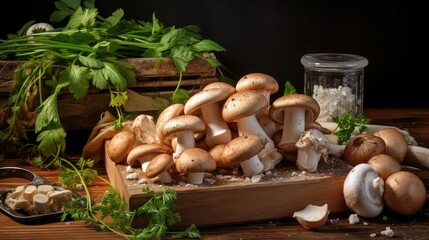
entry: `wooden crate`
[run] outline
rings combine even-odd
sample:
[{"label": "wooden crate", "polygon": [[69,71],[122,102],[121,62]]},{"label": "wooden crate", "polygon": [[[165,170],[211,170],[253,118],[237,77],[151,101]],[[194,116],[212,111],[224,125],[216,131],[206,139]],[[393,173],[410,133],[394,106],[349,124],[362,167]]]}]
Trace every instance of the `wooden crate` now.
[{"label": "wooden crate", "polygon": [[[177,192],[176,208],[183,220],[172,227],[183,228],[195,223],[199,227],[215,226],[237,224],[261,221],[269,221],[284,218],[291,217],[295,211],[301,210],[309,204],[320,205],[327,204],[331,213],[343,212],[348,210],[344,199],[342,190],[344,181],[351,167],[343,161],[339,160],[334,163],[320,163],[317,173],[307,173],[300,175],[301,171],[297,170],[294,164],[282,162],[259,182],[252,182],[236,175],[214,172],[205,178],[210,180],[200,186],[185,184],[181,184],[177,181],[170,185],[162,185],[155,183],[149,179],[146,184],[139,184],[137,180],[127,180],[126,164],[116,164],[108,158],[108,154],[105,154],[105,167],[111,183],[129,205],[130,210],[136,209],[144,204],[150,197],[141,190],[147,186],[157,192],[163,191],[167,186]],[[145,224],[139,219],[132,224],[136,227],[141,227]],[[140,179],[145,178],[144,174],[139,168],[135,170]],[[180,179],[179,175],[172,175],[175,180]]]},{"label": "wooden crate", "polygon": [[[179,73],[172,60],[168,58],[159,59],[145,58],[130,58],[123,60],[130,63],[136,76],[137,82],[129,86],[129,99],[124,109],[129,112],[139,112],[154,115],[158,113],[160,106],[164,106],[169,104],[171,95],[178,83]],[[84,98],[77,100],[71,95],[66,93],[59,96],[58,100],[61,122],[66,131],[85,130],[91,130],[100,118],[100,114],[109,109],[110,98],[107,91],[101,91],[92,87]],[[187,69],[183,74],[182,81],[180,86],[188,91],[190,95],[201,90],[203,87],[212,82],[218,81],[215,68],[202,59],[195,59],[189,63]],[[13,85],[13,71],[24,61],[0,61],[0,108],[6,106],[10,91]]]}]

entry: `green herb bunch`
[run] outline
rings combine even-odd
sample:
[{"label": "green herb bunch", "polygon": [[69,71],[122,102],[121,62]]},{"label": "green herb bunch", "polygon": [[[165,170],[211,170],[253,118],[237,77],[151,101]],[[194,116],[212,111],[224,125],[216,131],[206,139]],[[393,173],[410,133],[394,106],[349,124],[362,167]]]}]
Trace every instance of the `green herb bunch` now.
[{"label": "green herb bunch", "polygon": [[21,60],[25,62],[15,70],[14,79],[15,84],[11,90],[8,107],[0,115],[4,120],[0,125],[5,127],[0,132],[0,147],[7,150],[13,146],[20,145],[22,140],[27,139],[27,129],[34,129],[38,147],[31,151],[36,157],[32,163],[40,168],[46,168],[59,161],[66,148],[65,142],[66,134],[60,120],[57,101],[61,93],[68,92],[78,99],[85,98],[90,87],[110,91],[110,106],[116,109],[117,119],[115,126],[120,127],[122,122],[128,117],[123,114],[122,108],[127,100],[126,89],[129,84],[136,81],[131,65],[120,59],[133,57],[156,58],[171,58],[180,73],[179,83],[172,97],[172,102],[185,101],[187,98],[186,91],[180,88],[181,77],[189,62],[196,58],[204,59],[217,69],[222,65],[217,59],[206,56],[215,51],[226,51],[223,47],[211,40],[202,38],[200,27],[192,25],[178,28],[174,26],[166,27],[152,14],[152,21],[126,20],[122,9],[118,9],[106,18],[100,16],[93,0],[62,0],[54,2],[57,10],[52,13],[49,21],[58,23],[68,21],[64,27],[51,30],[37,29],[30,36],[25,33],[35,21],[30,21],[15,34],[9,34],[7,40],[0,40],[0,60]]}]

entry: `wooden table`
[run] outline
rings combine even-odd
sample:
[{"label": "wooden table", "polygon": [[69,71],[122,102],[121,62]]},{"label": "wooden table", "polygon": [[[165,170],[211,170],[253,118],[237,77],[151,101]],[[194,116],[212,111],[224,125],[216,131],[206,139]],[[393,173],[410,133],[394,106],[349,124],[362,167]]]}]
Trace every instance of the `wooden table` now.
[{"label": "wooden table", "polygon": [[[292,218],[286,216],[282,219],[274,219],[268,222],[259,222],[230,226],[222,226],[206,228],[199,228],[203,239],[292,239],[301,238],[320,239],[329,238],[338,239],[363,238],[372,239],[371,234],[375,233],[377,238],[387,238],[379,233],[389,227],[395,232],[395,238],[408,239],[427,239],[429,235],[429,202],[427,201],[425,206],[420,213],[410,217],[398,217],[387,211],[383,212],[379,217],[371,219],[363,219],[357,224],[350,224],[348,218],[351,212],[347,212],[330,216],[326,225],[315,231],[307,231]],[[93,227],[78,221],[60,222],[27,225],[18,223],[0,212],[0,239],[101,239],[123,239],[112,232],[97,232]],[[371,119],[371,124],[378,124],[395,126],[408,130],[410,134],[414,136],[420,146],[429,147],[429,109],[396,109],[366,109],[364,115]],[[24,167],[37,173],[52,181],[57,182],[58,171],[40,171],[31,167],[20,161],[11,159],[7,159],[0,162],[0,167],[7,166]],[[107,185],[97,180],[90,190],[93,198],[97,201],[107,189]],[[417,170],[413,172],[422,179],[427,189],[429,189],[429,171]],[[0,189],[12,188],[16,186],[16,182],[0,180]],[[100,175],[107,178],[106,172],[103,165],[99,163],[96,167]]]}]

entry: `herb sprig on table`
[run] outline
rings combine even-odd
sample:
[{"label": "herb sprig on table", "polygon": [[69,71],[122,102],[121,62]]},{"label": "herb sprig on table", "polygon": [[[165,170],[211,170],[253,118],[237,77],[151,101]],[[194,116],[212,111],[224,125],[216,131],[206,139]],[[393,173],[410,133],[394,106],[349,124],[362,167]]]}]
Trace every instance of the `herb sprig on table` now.
[{"label": "herb sprig on table", "polygon": [[25,35],[26,31],[35,21],[29,21],[16,34],[9,34],[7,40],[0,40],[0,60],[22,60],[26,62],[16,69],[14,79],[16,83],[10,93],[9,108],[4,111],[7,121],[7,127],[0,132],[0,144],[4,150],[15,144],[20,145],[22,139],[27,139],[26,130],[34,128],[37,138],[37,167],[47,168],[60,159],[66,148],[65,143],[66,133],[61,123],[57,103],[59,94],[67,91],[77,99],[84,98],[91,86],[101,90],[110,91],[110,106],[116,109],[117,119],[115,126],[119,127],[127,118],[121,109],[127,100],[126,89],[129,84],[136,81],[131,65],[120,59],[132,57],[159,58],[167,57],[172,59],[180,73],[177,87],[172,96],[172,102],[187,101],[187,92],[180,87],[182,73],[190,61],[196,58],[203,58],[213,66],[219,68],[222,64],[216,59],[207,56],[214,51],[226,51],[223,47],[211,40],[202,38],[200,27],[192,25],[179,28],[173,26],[165,27],[153,13],[151,21],[126,20],[122,9],[118,9],[106,18],[100,16],[93,0],[62,0],[54,2],[57,10],[52,13],[50,20],[56,22],[68,21],[64,27],[46,31],[39,29],[29,36]]},{"label": "herb sprig on table", "polygon": [[337,125],[336,129],[332,132],[338,137],[338,144],[342,145],[343,144],[347,144],[347,143],[350,139],[351,138],[353,133],[356,129],[361,133],[366,130],[366,125],[371,121],[363,116],[365,115],[359,114],[353,117],[353,113],[350,109],[346,110],[344,114],[338,117],[333,117],[333,121],[338,124]]}]

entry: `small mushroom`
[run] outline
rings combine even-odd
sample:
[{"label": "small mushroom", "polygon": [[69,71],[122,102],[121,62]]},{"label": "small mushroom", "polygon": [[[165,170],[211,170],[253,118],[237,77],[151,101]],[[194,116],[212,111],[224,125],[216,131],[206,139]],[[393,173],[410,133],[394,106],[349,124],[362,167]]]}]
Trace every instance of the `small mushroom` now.
[{"label": "small mushroom", "polygon": [[301,136],[296,143],[297,151],[297,157],[296,164],[299,170],[303,170],[309,172],[316,172],[317,170],[318,164],[321,159],[328,160],[330,156],[342,157],[343,152],[345,147],[342,145],[337,145],[332,143],[323,133],[318,130],[314,129],[309,130],[304,132]]},{"label": "small mushroom", "polygon": [[370,158],[367,163],[372,166],[379,176],[385,180],[392,174],[400,171],[401,167],[397,160],[393,157],[387,154],[379,154]]},{"label": "small mushroom", "polygon": [[425,204],[426,200],[426,189],[424,184],[420,178],[416,175],[410,172],[406,171],[400,171],[390,175],[385,182],[384,200],[387,207],[396,213],[405,216],[409,216],[413,215],[417,213],[422,209]]},{"label": "small mushroom", "polygon": [[265,144],[265,140],[260,137],[256,135],[244,135],[233,139],[224,147],[222,157],[223,165],[240,164],[243,171],[243,174],[248,177],[259,174],[264,170],[264,166],[260,161],[258,157],[258,153],[264,148]]},{"label": "small mushroom", "polygon": [[159,179],[161,183],[171,183],[173,179],[168,171],[168,169],[174,165],[174,161],[172,156],[169,154],[167,154],[163,153],[165,154],[160,154],[154,157],[149,163],[146,170],[146,177],[150,178],[154,178],[158,176]]},{"label": "small mushroom", "polygon": [[385,153],[393,157],[397,160],[399,164],[401,164],[407,154],[408,146],[407,142],[404,136],[401,132],[394,128],[383,128],[374,133],[374,135],[379,137],[383,139],[385,143],[386,146]]},{"label": "small mushroom", "polygon": [[149,161],[156,156],[163,153],[171,154],[173,150],[169,146],[162,144],[156,143],[152,143],[154,144],[143,144],[133,148],[128,155],[126,160],[128,165],[131,166],[135,166],[137,162],[141,164],[142,172],[146,172],[146,169]]},{"label": "small mushroom", "polygon": [[362,163],[353,167],[353,168],[349,173],[346,178],[343,185],[343,193],[345,200],[347,206],[359,215],[363,217],[372,218],[378,216],[382,211],[384,207],[383,192],[384,194],[384,182],[382,178],[378,176],[376,171],[367,163]]},{"label": "small mushroom", "polygon": [[206,126],[202,119],[196,116],[192,115],[181,115],[171,119],[167,122],[165,124],[163,128],[163,134],[168,138],[172,138],[176,137],[177,139],[175,150],[173,154],[174,160],[183,150],[183,149],[191,147],[195,147],[195,141],[194,134],[197,133],[204,132],[206,127]]},{"label": "small mushroom", "polygon": [[206,125],[206,142],[209,147],[212,147],[218,144],[230,142],[231,138],[231,132],[227,124],[221,114],[222,111],[220,103],[222,102],[235,92],[235,88],[227,83],[217,83],[217,85],[206,87],[201,91],[191,96],[185,104],[184,113],[187,114],[196,114],[201,112],[201,117]]},{"label": "small mushroom", "polygon": [[255,115],[264,110],[268,105],[267,99],[260,93],[256,91],[248,90],[246,91],[238,92],[230,96],[225,103],[222,111],[222,115],[226,122],[236,122],[238,131],[240,136],[247,135],[257,135],[264,139],[266,142],[264,149],[258,154],[258,156],[264,167],[264,172],[272,169],[282,160],[282,155],[275,147],[273,140],[268,136],[259,123]]},{"label": "small mushroom", "polygon": [[282,138],[278,145],[278,148],[288,151],[292,151],[296,150],[296,143],[304,131],[306,126],[314,122],[320,114],[320,106],[314,98],[304,94],[289,94],[276,99],[272,104],[269,114],[271,119],[275,122],[283,125],[283,131]]},{"label": "small mushroom", "polygon": [[328,204],[325,204],[321,206],[314,205],[312,204],[308,204],[305,208],[299,211],[294,212],[292,217],[296,219],[303,227],[309,230],[311,230],[319,228],[325,225],[328,219],[329,214],[330,212],[329,211]]},{"label": "small mushroom", "polygon": [[163,132],[164,125],[171,119],[173,118],[184,114],[184,104],[180,103],[176,103],[169,106],[162,111],[158,117],[155,125],[156,127],[156,134],[161,142],[167,145],[171,146],[171,142],[172,138],[166,138],[165,134]]},{"label": "small mushroom", "polygon": [[212,156],[205,150],[198,148],[190,147],[192,148],[185,148],[177,157],[175,163],[177,171],[180,173],[188,174],[188,181],[189,183],[198,185],[203,183],[204,179],[205,173],[213,171],[216,169],[216,162]]},{"label": "small mushroom", "polygon": [[127,130],[122,130],[113,136],[107,146],[106,152],[110,160],[116,163],[122,163],[126,158],[129,153],[133,148],[136,140],[136,136],[133,131]]}]

